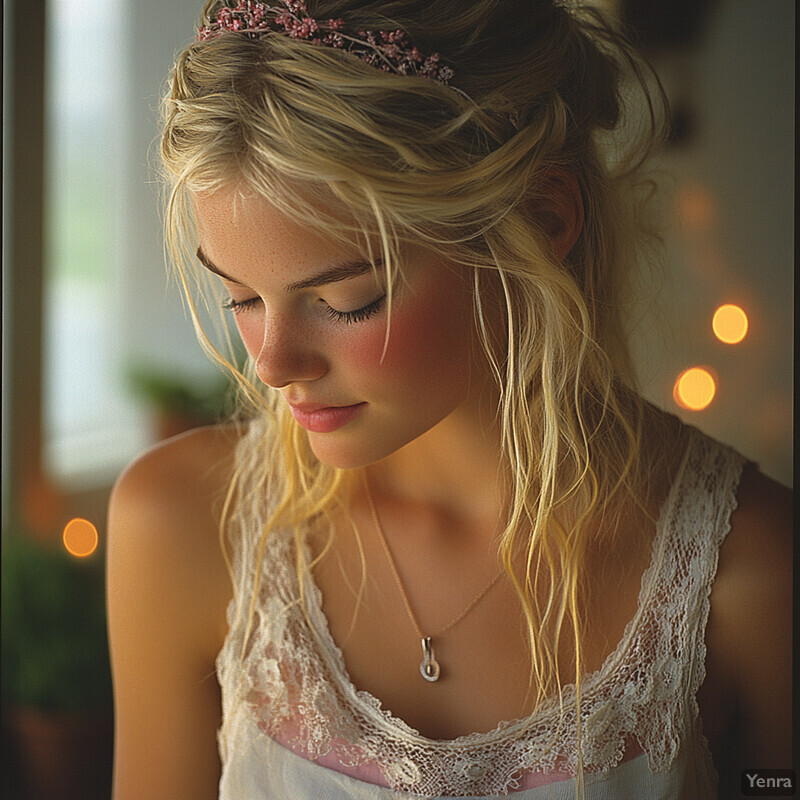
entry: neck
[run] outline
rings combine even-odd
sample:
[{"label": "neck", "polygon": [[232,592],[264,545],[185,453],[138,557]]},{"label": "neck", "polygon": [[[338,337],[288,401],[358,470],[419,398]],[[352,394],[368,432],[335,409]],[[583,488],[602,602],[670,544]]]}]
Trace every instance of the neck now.
[{"label": "neck", "polygon": [[495,418],[495,400],[488,400],[479,407],[458,409],[420,437],[381,461],[367,467],[367,474],[376,495],[386,494],[413,505],[434,507],[446,515],[456,519],[497,520],[504,517],[506,490],[504,480],[499,428]]}]

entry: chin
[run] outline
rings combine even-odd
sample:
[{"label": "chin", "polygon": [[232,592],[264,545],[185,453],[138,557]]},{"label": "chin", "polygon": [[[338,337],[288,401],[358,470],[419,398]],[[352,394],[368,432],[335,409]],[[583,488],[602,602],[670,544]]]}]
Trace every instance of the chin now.
[{"label": "chin", "polygon": [[313,453],[321,463],[333,468],[347,470],[368,466],[379,460],[383,456],[378,456],[351,448],[341,447],[315,447],[312,442],[311,448]]},{"label": "chin", "polygon": [[354,469],[368,465],[380,459],[385,454],[375,455],[376,448],[364,445],[358,441],[358,437],[331,434],[307,433],[310,447],[318,460],[325,465],[339,469]]},{"label": "chin", "polygon": [[353,429],[324,434],[308,433],[310,448],[320,462],[334,468],[343,469],[356,469],[374,464],[396,453],[437,426],[435,421],[433,424],[424,424],[394,428],[388,426],[382,429],[378,426],[365,427],[360,430]]},{"label": "chin", "polygon": [[371,465],[395,453],[421,434],[415,430],[383,428],[379,426],[354,426],[348,430],[344,429],[330,433],[307,433],[311,450],[320,462],[334,468],[343,469],[355,469]]}]

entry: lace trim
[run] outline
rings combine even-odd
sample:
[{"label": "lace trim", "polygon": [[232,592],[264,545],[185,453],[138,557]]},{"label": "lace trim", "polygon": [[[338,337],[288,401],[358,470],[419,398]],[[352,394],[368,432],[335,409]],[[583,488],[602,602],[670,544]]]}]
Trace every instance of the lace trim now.
[{"label": "lace trim", "polygon": [[[291,536],[275,534],[270,538],[261,571],[261,588],[242,670],[237,662],[245,641],[240,606],[233,601],[229,609],[230,634],[217,662],[228,715],[236,702],[247,702],[265,734],[277,738],[291,727],[290,746],[313,760],[333,752],[344,766],[377,763],[391,788],[425,796],[469,796],[502,793],[519,788],[519,780],[527,771],[576,773],[577,726],[574,684],[563,689],[563,715],[556,697],[545,702],[528,718],[501,722],[494,730],[443,741],[429,740],[383,707],[376,697],[353,686],[322,610],[322,596],[311,575],[305,576],[310,628],[298,603],[299,589],[294,571]],[[659,516],[650,564],[642,575],[638,606],[621,639],[599,669],[584,678],[580,728],[584,771],[606,771],[621,762],[627,741],[635,740],[647,753],[651,770],[668,770],[685,738],[696,728],[698,710],[695,695],[705,675],[703,636],[710,606],[709,597],[717,565],[718,548],[729,529],[743,458],[693,430],[684,459]],[[242,579],[238,596],[248,598],[253,575],[243,546],[235,568]],[[260,528],[251,517],[241,529],[247,543]]]}]

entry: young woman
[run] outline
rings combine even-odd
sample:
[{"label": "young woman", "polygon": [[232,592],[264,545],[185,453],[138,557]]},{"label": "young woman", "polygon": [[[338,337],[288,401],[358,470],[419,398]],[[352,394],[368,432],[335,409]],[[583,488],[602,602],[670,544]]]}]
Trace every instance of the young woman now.
[{"label": "young woman", "polygon": [[[743,768],[790,767],[790,518],[788,493],[733,451],[642,401],[632,387],[620,317],[626,265],[633,263],[648,186],[636,150],[623,157],[623,96],[644,74],[631,51],[596,15],[546,0],[316,0],[205,4],[198,39],[178,57],[166,108],[161,154],[172,185],[166,216],[172,253],[194,312],[192,275],[231,312],[249,357],[238,377],[243,409],[234,421],[172,439],[141,457],[118,481],[109,511],[109,608],[116,700],[115,800],[450,797],[589,798],[708,798],[731,795]],[[216,359],[226,360],[201,330],[201,337]],[[651,113],[644,90],[636,114]]]}]

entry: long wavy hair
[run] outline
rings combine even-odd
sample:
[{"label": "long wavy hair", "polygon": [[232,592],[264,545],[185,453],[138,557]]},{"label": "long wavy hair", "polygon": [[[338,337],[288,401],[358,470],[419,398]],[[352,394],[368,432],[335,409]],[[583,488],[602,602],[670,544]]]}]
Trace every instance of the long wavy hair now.
[{"label": "long wavy hair", "polygon": [[[194,259],[195,233],[189,194],[234,185],[269,200],[303,223],[332,237],[378,242],[380,252],[371,254],[389,273],[390,283],[402,275],[401,243],[416,241],[472,271],[476,320],[499,392],[498,414],[510,502],[498,556],[515,586],[526,619],[535,702],[559,690],[559,654],[565,645],[574,658],[575,683],[581,687],[581,570],[593,520],[613,521],[615,512],[632,501],[645,507],[650,483],[640,444],[646,408],[634,390],[621,317],[625,284],[645,228],[641,212],[653,187],[641,169],[660,123],[645,67],[625,40],[597,12],[540,0],[308,0],[308,12],[316,18],[343,18],[351,29],[404,30],[421,51],[438,52],[455,73],[449,87],[430,80],[384,72],[338,50],[278,35],[256,38],[229,33],[191,44],[179,55],[165,103],[161,153],[170,184],[166,207],[167,242],[201,337],[210,354],[236,376],[247,413],[268,418],[254,470],[236,476],[230,496],[241,502],[269,493],[272,511],[260,542],[281,525],[296,530],[346,502],[347,472],[320,463],[276,392],[258,384],[251,362],[240,370],[203,332],[192,283],[204,279]],[[540,209],[561,170],[577,178],[586,219],[579,237],[565,261],[555,259]],[[489,287],[499,288],[505,333],[493,339],[485,316]],[[213,0],[203,9],[202,24],[208,24],[223,3]],[[320,209],[347,209],[347,224]],[[622,98],[636,94],[632,113],[626,114]]]}]

